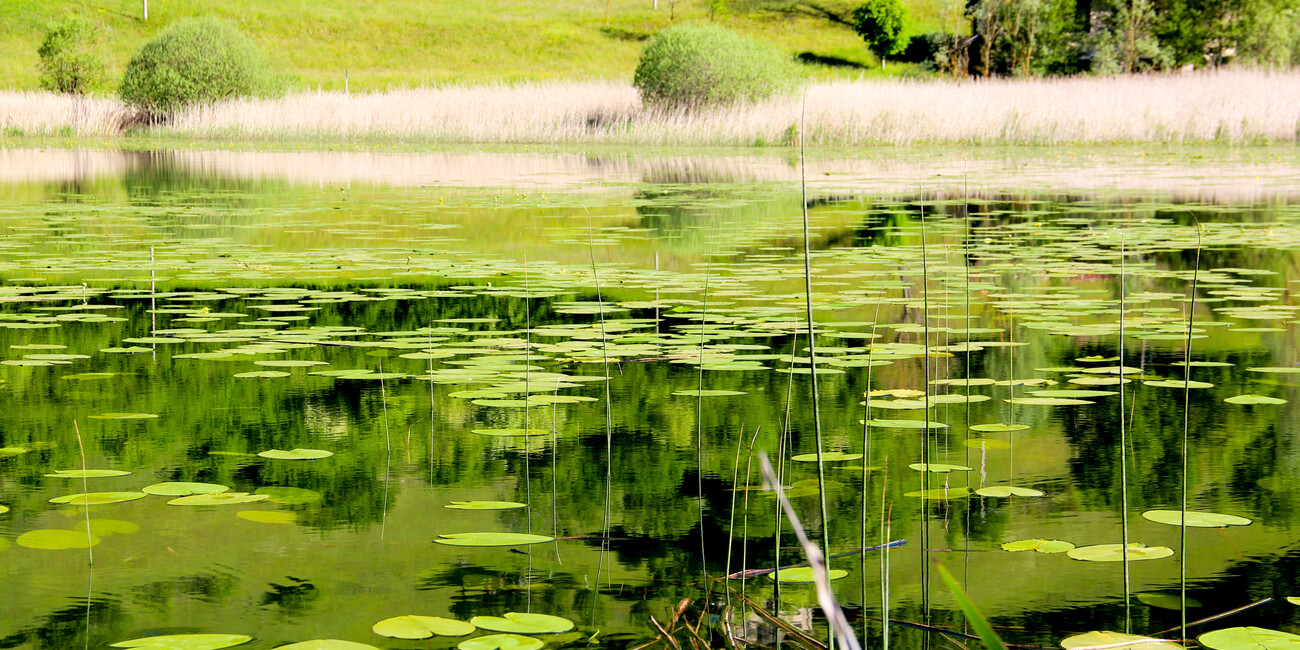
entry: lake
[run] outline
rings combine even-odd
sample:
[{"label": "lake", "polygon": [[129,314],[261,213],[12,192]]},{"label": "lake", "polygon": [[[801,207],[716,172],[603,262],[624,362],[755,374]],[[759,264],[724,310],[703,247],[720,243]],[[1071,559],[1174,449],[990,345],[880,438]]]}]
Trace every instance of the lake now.
[{"label": "lake", "polygon": [[[865,645],[948,647],[943,633],[974,635],[937,571],[942,564],[1008,643],[1049,646],[1091,629],[1153,634],[1270,598],[1240,614],[1188,628],[1188,637],[1238,625],[1300,631],[1299,591],[1299,347],[1300,155],[1293,149],[1114,150],[820,150],[801,166],[798,153],[470,150],[441,153],[0,150],[0,593],[0,648],[82,648],[173,634],[246,635],[249,649],[331,638],[381,648],[452,647],[473,637],[392,638],[371,627],[407,614],[481,622],[475,635],[519,631],[552,645],[633,648],[658,639],[650,617],[688,643],[687,621],[714,647],[729,633],[746,644],[806,646],[828,635],[814,588],[792,567],[780,583],[766,570],[806,560],[760,471],[760,452],[775,464],[786,496],[814,543],[829,542],[835,594]],[[419,637],[418,619],[379,628]],[[143,647],[226,647],[210,639]],[[751,611],[755,604],[778,613],[779,627]]]}]

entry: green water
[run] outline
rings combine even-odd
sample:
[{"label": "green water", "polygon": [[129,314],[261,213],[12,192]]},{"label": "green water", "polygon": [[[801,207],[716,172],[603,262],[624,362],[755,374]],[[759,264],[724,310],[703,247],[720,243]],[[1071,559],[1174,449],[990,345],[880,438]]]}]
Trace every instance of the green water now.
[{"label": "green water", "polygon": [[[943,562],[1008,642],[1045,645],[1093,629],[1152,633],[1178,625],[1179,564],[1185,556],[1191,621],[1274,596],[1278,600],[1190,632],[1247,624],[1294,631],[1297,517],[1296,340],[1300,202],[1282,157],[1139,166],[1123,180],[1097,180],[1104,165],[1064,178],[1060,160],[982,160],[977,179],[914,173],[939,164],[928,158],[897,161],[892,185],[852,158],[818,160],[810,196],[818,419],[811,401],[798,170],[787,160],[661,158],[653,160],[467,154],[437,158],[147,154],[10,152],[0,190],[0,505],[1,648],[89,648],[162,633],[250,634],[249,649],[329,637],[389,648],[451,647],[463,639],[393,640],[370,631],[378,620],[409,614],[460,618],[529,611],[571,618],[576,631],[542,638],[554,645],[633,647],[655,638],[648,620],[691,598],[690,620],[723,614],[728,586],[803,626],[817,602],[811,587],[786,585],[776,603],[770,577],[715,581],[730,572],[775,567],[776,504],[758,474],[758,451],[779,458],[779,434],[788,431],[784,482],[804,526],[839,552],[904,539],[887,557],[892,618],[969,633],[929,562]],[[166,481],[212,483],[270,498],[233,505],[168,505],[169,495],[81,508],[48,500],[84,491],[81,480],[46,475],[80,468],[131,474],[85,480],[90,492],[132,491]],[[1130,562],[1128,612],[1122,564],[1002,549],[1004,542],[1040,538],[1083,546],[1121,542],[1121,418],[1126,435],[1129,541],[1173,549],[1166,559]],[[880,643],[882,560],[876,551],[834,559],[836,593],[867,644]],[[1178,528],[1142,519],[1143,511],[1181,508],[1183,418],[1188,422],[1188,509],[1251,518],[1250,526],[1188,530],[1185,555]],[[434,543],[443,535],[478,532],[530,533],[560,539],[530,546],[471,548]],[[30,549],[20,536],[41,529],[86,532],[87,516],[99,542],[89,549]],[[825,463],[823,523],[816,464],[787,459],[816,451],[816,418],[825,449],[868,457]],[[770,646],[773,633],[731,597],[734,634]],[[1065,406],[1018,402],[1043,390],[1114,391]],[[919,647],[940,638],[897,623],[890,628],[895,647]],[[527,508],[473,511],[445,507],[466,500],[517,501]],[[281,460],[256,455],[269,449],[331,451],[321,460]],[[1000,485],[1031,489],[1043,496],[985,497],[968,491]],[[1196,281],[1190,359],[1221,364],[1184,370],[1192,280]],[[804,560],[786,522],[779,564]],[[923,460],[971,469],[925,474],[908,467]],[[1212,385],[1186,389],[1143,383],[1187,377]],[[1243,393],[1284,400],[1284,404],[1228,404]],[[993,422],[1026,426],[1013,432],[969,429]],[[942,422],[926,433],[888,421]],[[921,490],[948,490],[949,500],[906,496]],[[475,434],[528,427],[538,436]]]}]

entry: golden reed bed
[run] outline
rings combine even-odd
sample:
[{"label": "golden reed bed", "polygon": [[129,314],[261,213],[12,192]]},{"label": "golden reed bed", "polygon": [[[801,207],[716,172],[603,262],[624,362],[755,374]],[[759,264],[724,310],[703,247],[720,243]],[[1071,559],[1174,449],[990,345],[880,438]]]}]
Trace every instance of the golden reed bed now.
[{"label": "golden reed bed", "polygon": [[1000,79],[973,81],[837,81],[810,83],[793,95],[762,102],[691,112],[655,112],[642,107],[635,90],[628,84],[607,81],[534,83],[401,89],[380,93],[301,92],[274,99],[239,100],[188,110],[161,125],[139,127],[130,110],[115,99],[70,97],[40,92],[0,92],[0,134],[15,136],[111,136],[140,130],[156,136],[207,139],[299,140],[371,139],[445,143],[592,143],[652,145],[782,145],[798,143],[801,133],[809,145],[999,143],[1294,142],[1300,140],[1300,71],[1222,70],[1182,74],[1046,79]]}]

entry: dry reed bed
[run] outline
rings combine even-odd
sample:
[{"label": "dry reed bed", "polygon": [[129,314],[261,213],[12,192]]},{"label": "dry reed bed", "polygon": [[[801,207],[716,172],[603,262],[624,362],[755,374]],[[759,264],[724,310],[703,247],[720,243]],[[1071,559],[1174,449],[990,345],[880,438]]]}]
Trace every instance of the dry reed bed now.
[{"label": "dry reed bed", "polygon": [[[697,112],[657,112],[643,108],[632,86],[613,82],[567,82],[425,88],[352,95],[335,92],[305,92],[267,100],[238,100],[186,111],[165,124],[149,128],[150,134],[202,138],[301,139],[381,139],[458,143],[597,143],[647,145],[776,145],[797,143],[801,131],[809,144],[834,145],[953,143],[1278,142],[1300,141],[1300,71],[1225,70],[1176,75],[968,81],[837,81],[809,84],[800,95],[758,103]],[[0,130],[11,135],[110,135],[122,132],[132,113],[111,99],[76,99],[44,93],[0,93]]]}]

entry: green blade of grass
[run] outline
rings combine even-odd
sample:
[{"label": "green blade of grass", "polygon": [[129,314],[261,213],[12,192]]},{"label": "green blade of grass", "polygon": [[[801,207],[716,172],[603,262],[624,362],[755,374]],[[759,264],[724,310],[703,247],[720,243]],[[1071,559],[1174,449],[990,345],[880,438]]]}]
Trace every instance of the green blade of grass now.
[{"label": "green blade of grass", "polygon": [[962,587],[956,581],[948,570],[942,564],[936,563],[935,567],[941,578],[952,593],[959,607],[984,644],[986,650],[1006,650],[1006,646],[997,634],[971,601]]}]

